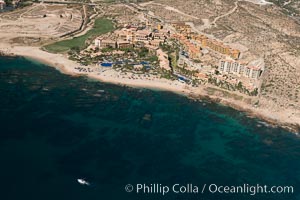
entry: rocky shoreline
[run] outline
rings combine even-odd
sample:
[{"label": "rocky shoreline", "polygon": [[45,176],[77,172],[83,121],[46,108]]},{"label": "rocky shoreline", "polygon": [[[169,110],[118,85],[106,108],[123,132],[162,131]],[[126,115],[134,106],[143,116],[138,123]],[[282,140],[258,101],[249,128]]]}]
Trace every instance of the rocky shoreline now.
[{"label": "rocky shoreline", "polygon": [[284,129],[297,135],[297,137],[300,133],[300,125],[298,124],[288,123],[280,122],[279,120],[275,120],[258,113],[250,109],[246,109],[243,107],[238,105],[238,104],[230,102],[229,101],[219,97],[206,95],[202,95],[196,94],[198,95],[193,94],[189,94],[188,97],[196,101],[205,100],[209,101],[233,108],[234,109],[246,113],[248,117],[261,119],[262,120],[268,123],[270,126],[275,127],[280,127]]},{"label": "rocky shoreline", "polygon": [[[293,122],[300,122],[297,117],[296,117],[291,120],[285,115],[286,111],[282,110],[276,114],[276,113],[271,112],[267,109],[254,107],[253,104],[248,103],[219,95],[212,95],[207,92],[205,86],[197,88],[189,87],[185,85],[175,83],[169,80],[142,80],[144,79],[136,80],[132,80],[127,77],[120,77],[113,73],[109,74],[82,74],[75,71],[74,69],[78,64],[63,55],[49,53],[41,50],[37,47],[11,47],[1,51],[0,56],[20,56],[32,59],[37,60],[50,66],[54,67],[61,72],[73,76],[86,75],[90,78],[109,83],[139,88],[144,88],[155,89],[173,92],[184,95],[196,101],[201,100],[206,100],[222,104],[223,105],[231,107],[235,109],[246,113],[250,117],[255,117],[263,120],[273,126],[278,126],[283,128],[298,135],[300,132],[300,124],[294,123]],[[289,121],[293,121],[290,124]]]}]

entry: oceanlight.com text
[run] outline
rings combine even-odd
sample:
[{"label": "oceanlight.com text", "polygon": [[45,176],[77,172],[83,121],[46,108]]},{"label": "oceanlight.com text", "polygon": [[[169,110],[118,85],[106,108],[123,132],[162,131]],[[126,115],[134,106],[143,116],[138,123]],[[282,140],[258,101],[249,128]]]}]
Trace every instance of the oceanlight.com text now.
[{"label": "oceanlight.com text", "polygon": [[178,183],[171,185],[166,185],[157,183],[149,184],[141,183],[143,184],[134,184],[136,185],[128,184],[125,187],[125,191],[129,193],[144,194],[162,195],[166,195],[170,193],[177,194],[222,194],[226,195],[227,194],[247,194],[252,196],[260,194],[294,194],[294,186],[272,186],[256,184],[256,185],[245,184],[232,186],[234,185],[229,186],[214,184],[206,184],[198,185],[190,183],[186,184],[178,184]]}]

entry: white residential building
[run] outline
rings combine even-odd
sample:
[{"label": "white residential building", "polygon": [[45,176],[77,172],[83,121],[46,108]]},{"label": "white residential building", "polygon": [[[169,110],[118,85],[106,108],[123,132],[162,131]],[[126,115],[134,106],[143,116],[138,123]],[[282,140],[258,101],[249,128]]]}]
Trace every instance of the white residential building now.
[{"label": "white residential building", "polygon": [[0,10],[3,10],[6,5],[6,4],[4,0],[0,0]]},{"label": "white residential building", "polygon": [[252,61],[249,63],[248,64],[236,61],[231,59],[226,59],[228,60],[222,60],[219,65],[218,70],[220,73],[234,74],[250,78],[254,79],[258,79],[261,75],[264,70],[264,63],[263,59],[260,59]]}]

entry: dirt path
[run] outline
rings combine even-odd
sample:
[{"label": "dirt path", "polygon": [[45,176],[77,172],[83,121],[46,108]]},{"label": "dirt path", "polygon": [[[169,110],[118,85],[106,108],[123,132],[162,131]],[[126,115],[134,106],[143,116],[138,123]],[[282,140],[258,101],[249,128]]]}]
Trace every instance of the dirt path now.
[{"label": "dirt path", "polygon": [[226,13],[222,15],[215,18],[211,24],[211,25],[216,26],[216,22],[220,19],[232,14],[236,11],[238,7],[238,2],[241,0],[237,0],[234,4],[235,4],[235,7],[233,9]]},{"label": "dirt path", "polygon": [[192,22],[186,24],[189,24],[192,28],[194,30],[199,33],[200,33],[204,30],[210,28],[212,27],[210,26],[217,26],[216,22],[220,19],[225,17],[229,15],[234,13],[237,10],[238,6],[238,2],[241,0],[237,0],[234,4],[235,4],[234,8],[228,12],[222,15],[218,16],[217,16],[211,23],[209,19],[202,19],[203,23],[204,24],[196,27]]},{"label": "dirt path", "polygon": [[20,14],[19,19],[23,22],[24,22],[23,18],[23,14],[24,15],[38,7],[42,5],[38,4],[29,9],[24,12],[25,13]]},{"label": "dirt path", "polygon": [[185,13],[175,8],[168,5],[163,5],[165,4],[158,3],[151,1],[152,2],[148,2],[139,4],[139,5],[144,7],[148,5],[158,5],[164,7],[164,9],[175,12],[182,15],[186,17],[189,17],[195,19],[199,19],[199,18]]}]

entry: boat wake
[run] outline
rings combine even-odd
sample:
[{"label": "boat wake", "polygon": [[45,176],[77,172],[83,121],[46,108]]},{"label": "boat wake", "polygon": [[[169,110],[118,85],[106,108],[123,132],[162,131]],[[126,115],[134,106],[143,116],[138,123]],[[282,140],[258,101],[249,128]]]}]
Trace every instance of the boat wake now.
[{"label": "boat wake", "polygon": [[90,183],[84,179],[77,179],[77,182],[82,185],[90,186]]}]

